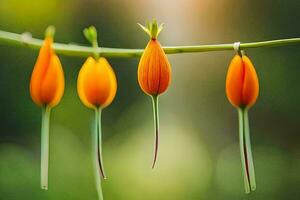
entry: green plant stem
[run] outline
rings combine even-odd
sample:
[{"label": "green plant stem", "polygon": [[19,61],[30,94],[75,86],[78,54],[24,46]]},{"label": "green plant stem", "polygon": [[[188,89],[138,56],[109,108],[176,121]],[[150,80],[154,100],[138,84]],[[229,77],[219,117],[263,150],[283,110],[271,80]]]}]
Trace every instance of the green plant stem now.
[{"label": "green plant stem", "polygon": [[245,191],[246,193],[250,193],[250,191],[255,191],[256,189],[256,185],[254,167],[252,154],[250,138],[249,122],[248,115],[248,109],[246,108],[238,108],[239,129],[239,134],[240,148],[242,167],[244,177]]},{"label": "green plant stem", "polygon": [[93,147],[92,156],[94,163],[94,174],[96,186],[97,191],[99,200],[104,200],[103,195],[101,183],[101,175],[104,179],[105,177],[104,172],[102,166],[101,138],[101,110],[100,108],[98,109],[99,108],[95,109],[95,126],[93,135],[92,140]]},{"label": "green plant stem", "polygon": [[[102,47],[96,48],[79,45],[71,44],[55,43],[54,46],[56,53],[69,56],[73,56],[86,57],[95,53],[95,51],[105,57],[122,57],[126,58],[133,57],[140,57],[143,52],[143,49],[132,49],[114,48],[110,48]],[[34,49],[39,49],[42,44],[42,40],[33,38],[28,34],[19,34],[3,31],[0,30],[0,44],[3,44],[19,46],[25,46]],[[220,44],[204,45],[182,46],[173,46],[163,47],[166,54],[190,53],[197,52],[220,51],[230,50],[234,50],[233,43],[229,44]],[[300,38],[290,38],[288,39],[283,39],[266,41],[246,43],[241,43],[240,48],[241,50],[250,48],[267,47],[282,46],[296,44],[300,44]]]},{"label": "green plant stem", "polygon": [[98,161],[100,169],[100,172],[103,179],[106,179],[106,176],[104,171],[102,153],[102,135],[101,116],[102,112],[101,108],[98,108],[96,112],[97,112],[98,117],[97,118],[98,123],[97,128],[98,126],[97,135],[97,140],[98,144],[97,142],[98,156]]},{"label": "green plant stem", "polygon": [[244,118],[243,109],[239,108],[238,109],[239,130],[239,137],[240,153],[241,157],[242,169],[244,180],[245,193],[250,193],[250,182],[248,174],[247,166],[247,162],[245,148],[244,128]]},{"label": "green plant stem", "polygon": [[51,109],[50,107],[45,105],[45,106],[42,107],[42,116],[41,135],[41,188],[47,190],[48,190],[48,177],[49,149],[49,131],[50,115]]},{"label": "green plant stem", "polygon": [[93,54],[95,59],[98,60],[100,56],[100,53],[96,50],[100,47],[98,47],[98,43],[99,42],[95,41],[92,46],[94,49],[94,53]]},{"label": "green plant stem", "polygon": [[154,168],[156,163],[157,159],[159,144],[159,125],[158,102],[158,96],[156,95],[154,96],[152,96],[153,111],[154,123],[154,128],[155,132],[154,137],[154,152],[152,168]]},{"label": "green plant stem", "polygon": [[249,173],[251,190],[253,191],[256,190],[256,186],[255,175],[253,159],[251,147],[250,130],[249,126],[248,109],[245,109],[244,112],[244,126],[245,134],[244,132],[245,138],[245,144],[247,153],[248,163]]}]

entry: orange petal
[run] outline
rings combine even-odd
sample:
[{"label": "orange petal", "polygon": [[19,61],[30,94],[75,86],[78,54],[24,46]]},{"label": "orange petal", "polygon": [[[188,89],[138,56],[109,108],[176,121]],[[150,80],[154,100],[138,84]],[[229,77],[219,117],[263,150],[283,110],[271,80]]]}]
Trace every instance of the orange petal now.
[{"label": "orange petal", "polygon": [[90,108],[94,108],[95,106],[88,101],[85,94],[84,87],[85,80],[87,76],[87,71],[89,71],[91,67],[92,68],[96,61],[92,57],[88,57],[88,58],[83,65],[80,70],[79,73],[77,81],[77,88],[78,94],[80,98],[80,99],[84,105]]},{"label": "orange petal", "polygon": [[230,64],[229,67],[227,74],[226,81],[226,94],[228,99],[233,106],[238,107],[242,105],[243,104],[242,99],[242,95],[244,74],[244,70],[242,58],[238,55],[235,55]]},{"label": "orange petal", "polygon": [[243,103],[249,108],[256,102],[259,92],[259,83],[256,71],[250,59],[246,56],[242,56],[242,59],[244,64],[245,74],[243,86]]},{"label": "orange petal", "polygon": [[102,57],[102,58],[99,59],[99,65],[104,66],[107,70],[107,71],[109,78],[109,83],[108,83],[110,86],[110,92],[106,100],[101,106],[102,108],[106,107],[111,104],[111,103],[115,97],[117,89],[117,82],[115,74],[111,66],[106,59]]},{"label": "orange petal", "polygon": [[49,65],[41,85],[41,98],[43,102],[53,107],[59,103],[63,95],[64,91],[64,84],[65,86],[64,79],[64,73],[59,59],[58,56],[54,54],[51,58]]},{"label": "orange petal", "polygon": [[161,68],[160,61],[158,53],[158,48],[161,48],[158,46],[158,42],[153,42],[151,39],[151,44],[152,44],[150,48],[152,48],[152,52],[149,56],[149,63],[148,80],[149,93],[152,94],[158,94],[160,82],[160,70]]},{"label": "orange petal", "polygon": [[33,100],[36,104],[40,105],[44,104],[43,103],[40,98],[40,87],[43,76],[49,64],[52,50],[51,51],[52,39],[48,38],[46,38],[39,52],[39,54],[35,65],[31,76],[30,85],[30,93]]},{"label": "orange petal", "polygon": [[160,76],[159,89],[158,93],[160,94],[166,91],[171,81],[171,67],[167,57],[162,48],[158,48],[158,57],[160,58],[159,62],[161,67],[160,68]]},{"label": "orange petal", "polygon": [[148,93],[149,89],[148,84],[148,78],[149,66],[150,58],[149,58],[152,53],[152,49],[154,49],[150,47],[151,43],[149,42],[144,51],[139,62],[138,71],[138,81],[141,88],[145,93]]}]

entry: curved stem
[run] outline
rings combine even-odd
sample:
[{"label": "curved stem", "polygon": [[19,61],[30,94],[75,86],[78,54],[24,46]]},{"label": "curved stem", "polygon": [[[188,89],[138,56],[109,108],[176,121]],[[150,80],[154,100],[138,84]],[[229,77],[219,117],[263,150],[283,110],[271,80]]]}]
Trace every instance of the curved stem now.
[{"label": "curved stem", "polygon": [[92,140],[93,146],[93,151],[92,156],[94,163],[94,174],[98,196],[99,200],[103,200],[103,195],[101,183],[101,175],[104,179],[105,177],[102,166],[101,141],[101,110],[99,109],[95,109],[95,125],[94,132]]},{"label": "curved stem", "polygon": [[[55,43],[54,46],[56,53],[64,55],[86,57],[95,53],[95,51],[105,57],[122,57],[126,58],[131,57],[138,57],[142,55],[144,49],[134,49],[112,48],[100,47],[95,49],[94,47],[90,47],[79,45],[67,44],[59,43]],[[41,47],[43,40],[32,38],[29,33],[25,34],[19,34],[3,31],[0,30],[0,44],[6,44],[20,46],[25,46],[29,47],[33,49],[38,49]],[[234,50],[234,43],[229,44],[218,44],[204,45],[182,46],[173,46],[163,47],[166,54],[190,53],[197,52],[219,51],[230,50]],[[240,50],[251,48],[280,46],[296,44],[300,44],[300,38],[291,38],[287,39],[283,39],[266,41],[245,43],[240,43]]]},{"label": "curved stem", "polygon": [[97,152],[98,161],[100,169],[101,175],[103,179],[107,179],[104,171],[102,155],[103,155],[102,152],[102,134],[101,117],[102,112],[101,108],[97,108],[99,109],[96,111],[98,113],[97,122],[98,120],[97,139],[97,144],[98,154]]},{"label": "curved stem", "polygon": [[245,138],[245,143],[247,155],[248,161],[249,175],[250,179],[250,183],[251,189],[252,191],[256,190],[255,172],[254,169],[253,159],[251,147],[250,133],[249,122],[248,115],[248,111],[246,108],[244,111],[244,120]]},{"label": "curved stem", "polygon": [[41,135],[41,188],[47,190],[48,190],[48,173],[49,153],[49,133],[50,113],[51,109],[50,107],[45,105],[45,106],[42,107],[42,116]]},{"label": "curved stem", "polygon": [[248,170],[247,163],[247,156],[245,148],[245,144],[244,129],[244,120],[243,109],[239,108],[238,109],[239,129],[239,137],[240,153],[241,157],[242,169],[244,180],[245,193],[250,193],[250,183]]},{"label": "curved stem", "polygon": [[153,109],[154,123],[155,133],[154,150],[154,156],[153,160],[152,169],[154,168],[157,160],[158,151],[159,143],[159,122],[158,105],[158,96],[152,96]]}]

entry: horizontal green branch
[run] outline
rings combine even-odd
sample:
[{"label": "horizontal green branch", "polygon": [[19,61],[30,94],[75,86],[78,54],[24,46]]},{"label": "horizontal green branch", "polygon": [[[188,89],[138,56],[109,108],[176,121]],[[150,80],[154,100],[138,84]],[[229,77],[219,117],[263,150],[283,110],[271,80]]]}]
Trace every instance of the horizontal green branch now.
[{"label": "horizontal green branch", "polygon": [[[39,49],[43,41],[43,40],[32,38],[30,34],[28,33],[19,34],[3,31],[0,30],[0,44],[4,44],[28,47],[34,49]],[[234,50],[234,43],[229,44],[220,44],[204,45],[182,46],[169,46],[163,47],[164,51],[168,54],[186,53],[201,52],[215,51]],[[56,53],[69,56],[73,56],[86,57],[93,54],[95,49],[91,47],[72,44],[55,43],[54,46]],[[98,53],[105,57],[139,57],[143,53],[143,49],[132,49],[114,48],[100,47],[96,49]],[[245,43],[240,43],[240,50],[251,48],[280,46],[296,44],[300,44],[300,38],[292,38],[288,39],[283,39],[266,41]]]}]

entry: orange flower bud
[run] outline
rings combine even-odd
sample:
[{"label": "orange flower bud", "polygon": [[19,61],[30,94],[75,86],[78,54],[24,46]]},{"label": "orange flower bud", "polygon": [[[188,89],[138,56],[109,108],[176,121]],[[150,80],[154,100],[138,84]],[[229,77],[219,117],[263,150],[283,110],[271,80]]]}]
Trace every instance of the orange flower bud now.
[{"label": "orange flower bud", "polygon": [[248,57],[244,55],[243,56],[237,55],[232,59],[227,73],[226,84],[226,94],[228,99],[233,106],[238,107],[245,107],[249,108],[256,102],[259,92],[259,84],[257,75],[254,67],[252,63]]},{"label": "orange flower bud", "polygon": [[[94,146],[96,155],[95,157],[96,169],[96,176],[99,172],[105,180],[106,178],[103,167],[101,144],[101,110],[111,104],[116,94],[117,88],[117,83],[115,74],[112,68],[106,59],[103,56],[96,60],[92,57],[88,57],[81,69],[78,76],[77,85],[77,89],[79,96],[81,100],[84,105],[95,110],[95,125],[96,125],[94,137],[95,137],[94,142],[95,142]],[[98,180],[96,184],[99,184]],[[98,194],[101,195],[101,193]]]},{"label": "orange flower bud", "polygon": [[140,60],[138,68],[138,81],[140,86],[143,91],[149,95],[158,95],[166,91],[170,83],[171,75],[171,67],[166,55],[163,50],[159,42],[155,39],[151,39],[148,44]]},{"label": "orange flower bud", "polygon": [[250,138],[250,130],[248,116],[248,109],[256,102],[259,92],[259,84],[257,75],[254,67],[250,60],[247,56],[243,55],[236,55],[232,60],[229,66],[226,79],[226,91],[227,97],[232,105],[236,107],[238,111],[239,127],[240,152],[241,154],[242,168],[244,179],[245,192],[248,193],[255,190],[256,188],[255,174],[252,154]]},{"label": "orange flower bud", "polygon": [[47,105],[52,107],[58,104],[61,99],[63,95],[64,89],[64,75],[62,67],[59,59],[52,48],[53,39],[51,37],[47,37],[44,42],[40,50],[38,58],[33,70],[31,77],[30,86],[30,93],[33,100],[37,105]]},{"label": "orange flower bud", "polygon": [[31,76],[30,85],[30,94],[34,102],[38,105],[42,106],[42,114],[41,137],[41,188],[48,190],[48,174],[49,152],[49,132],[50,118],[51,108],[58,104],[62,97],[64,92],[64,73],[60,61],[58,57],[55,53],[52,47],[55,28],[51,26],[49,26],[46,31],[46,38],[43,43],[41,48],[35,65]]},{"label": "orange flower bud", "polygon": [[138,68],[138,81],[141,88],[144,92],[152,97],[153,108],[154,118],[155,134],[154,153],[152,168],[154,168],[157,160],[158,149],[159,143],[159,124],[158,101],[158,96],[162,93],[166,91],[170,83],[171,75],[171,69],[170,64],[166,55],[160,44],[157,39],[159,34],[163,28],[163,23],[159,27],[156,20],[152,20],[154,21],[148,23],[146,27],[140,24],[139,24],[142,29],[150,36],[150,40],[147,45],[142,56],[141,57]]},{"label": "orange flower bud", "polygon": [[81,100],[84,105],[90,108],[99,108],[97,107],[103,108],[107,107],[113,100],[116,94],[117,87],[117,83],[115,74],[112,68],[108,62],[104,57],[99,58],[96,62],[95,58],[89,57],[83,65],[79,73],[77,83],[77,88],[79,96]]}]

